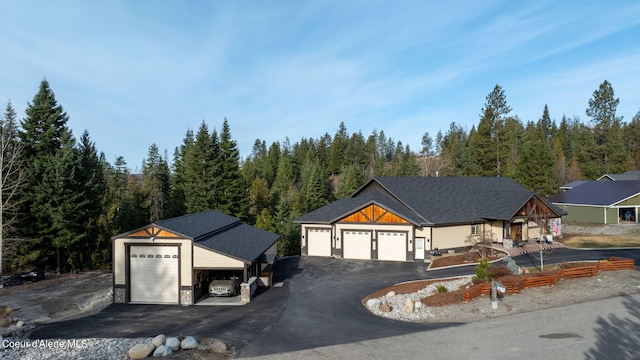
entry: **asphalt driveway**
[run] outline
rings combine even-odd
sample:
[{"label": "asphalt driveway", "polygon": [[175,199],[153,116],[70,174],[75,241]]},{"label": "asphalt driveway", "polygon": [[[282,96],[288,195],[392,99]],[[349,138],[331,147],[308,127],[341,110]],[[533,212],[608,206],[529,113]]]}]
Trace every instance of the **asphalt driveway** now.
[{"label": "asphalt driveway", "polygon": [[[46,324],[30,333],[30,339],[69,338],[151,337],[159,334],[176,335],[180,333],[202,337],[215,336],[236,347],[238,358],[287,352],[408,334],[420,331],[459,325],[451,323],[411,323],[391,320],[374,316],[361,305],[361,299],[380,289],[402,281],[473,274],[473,266],[426,272],[426,264],[308,257],[293,257],[281,260],[275,282],[283,282],[283,287],[270,287],[245,306],[195,306],[185,307],[177,306],[113,304],[98,314],[75,320]],[[617,256],[633,258],[638,265],[640,250],[612,250],[582,251],[558,249],[545,258],[545,263],[589,259],[594,260]],[[534,255],[524,255],[516,258],[518,264],[530,266],[538,262]]]}]

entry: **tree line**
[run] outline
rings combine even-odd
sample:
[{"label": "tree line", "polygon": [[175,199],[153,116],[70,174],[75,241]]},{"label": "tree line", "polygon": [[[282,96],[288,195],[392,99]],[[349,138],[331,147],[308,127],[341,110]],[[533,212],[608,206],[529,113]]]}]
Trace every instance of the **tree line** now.
[{"label": "tree line", "polygon": [[640,161],[640,114],[627,125],[615,113],[618,102],[607,80],[595,91],[586,112],[591,119],[590,125],[563,117],[558,126],[545,106],[540,119],[523,124],[507,104],[505,91],[497,85],[487,97],[478,125],[467,131],[453,122],[446,133],[439,132],[434,140],[425,132],[419,153],[377,130],[366,136],[359,131],[350,133],[342,122],[334,135],[326,133],[318,138],[304,138],[292,144],[288,138],[268,144],[263,140],[256,140],[249,155],[242,160],[228,122],[225,118],[219,133],[203,121],[197,130],[187,129],[182,144],[176,147],[171,157],[152,143],[143,162],[141,175],[132,173],[121,155],[111,164],[98,151],[86,130],[77,142],[67,124],[69,117],[57,100],[45,79],[20,120],[9,102],[0,120],[0,225],[2,229],[0,245],[0,273],[35,265],[62,272],[111,267],[111,237],[159,220],[212,209],[237,217],[250,224],[280,234],[279,253],[284,256],[299,253],[300,228],[292,222],[296,217],[351,194],[373,176],[508,176],[542,195],[552,195],[561,183],[637,168]]}]

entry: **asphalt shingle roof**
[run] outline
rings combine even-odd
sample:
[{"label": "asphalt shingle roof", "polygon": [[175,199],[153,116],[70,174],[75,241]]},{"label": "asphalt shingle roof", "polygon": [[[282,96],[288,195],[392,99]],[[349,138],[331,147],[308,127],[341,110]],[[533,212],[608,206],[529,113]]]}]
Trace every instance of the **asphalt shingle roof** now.
[{"label": "asphalt shingle roof", "polygon": [[[510,220],[535,194],[509,178],[501,177],[376,177],[348,198],[344,198],[296,219],[297,223],[331,223],[361,207],[373,202],[380,204],[404,218],[417,224],[446,224],[479,222],[485,219]],[[559,214],[564,212],[549,204]]]},{"label": "asphalt shingle roof", "polygon": [[166,229],[184,235],[193,239],[194,243],[248,262],[252,262],[262,255],[262,253],[275,243],[280,236],[276,234],[247,225],[237,218],[212,210],[202,212],[164,220],[156,222],[153,224]]},{"label": "asphalt shingle roof", "polygon": [[260,257],[281,236],[243,223],[239,223],[218,233],[203,238],[195,242],[195,243],[245,261],[252,262]]},{"label": "asphalt shingle roof", "polygon": [[552,196],[549,201],[553,203],[557,203],[583,205],[609,206],[634,196],[640,194],[640,181],[628,181],[623,180],[619,181],[588,181],[583,184],[572,189]]}]

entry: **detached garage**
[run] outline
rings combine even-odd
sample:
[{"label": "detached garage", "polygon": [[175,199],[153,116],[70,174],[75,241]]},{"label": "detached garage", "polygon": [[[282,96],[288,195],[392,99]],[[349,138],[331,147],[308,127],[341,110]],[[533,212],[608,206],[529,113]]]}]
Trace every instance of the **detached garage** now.
[{"label": "detached garage", "polygon": [[172,304],[191,305],[208,294],[208,286],[212,276],[216,271],[234,272],[242,277],[243,282],[247,282],[252,278],[264,277],[272,266],[277,254],[277,241],[280,236],[243,223],[237,218],[213,210],[155,222],[141,228],[113,237],[114,303]]}]

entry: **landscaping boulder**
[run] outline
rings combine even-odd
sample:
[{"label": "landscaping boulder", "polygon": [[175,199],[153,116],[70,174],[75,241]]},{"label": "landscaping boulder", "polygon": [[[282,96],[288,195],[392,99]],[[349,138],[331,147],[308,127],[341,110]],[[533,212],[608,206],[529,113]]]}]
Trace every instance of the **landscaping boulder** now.
[{"label": "landscaping boulder", "polygon": [[170,338],[166,338],[165,343],[166,346],[170,348],[174,352],[180,350],[180,340],[177,339],[179,338],[173,337],[168,337]]},{"label": "landscaping boulder", "polygon": [[157,347],[153,353],[153,357],[162,357],[171,355],[173,352],[171,348],[166,346],[167,345],[161,345]]},{"label": "landscaping boulder", "polygon": [[163,334],[158,334],[152,341],[152,345],[153,343],[156,347],[156,348],[162,345],[164,345],[166,338],[167,337]]},{"label": "landscaping boulder", "polygon": [[155,345],[149,343],[147,344],[140,344],[136,345],[129,349],[128,354],[128,356],[132,359],[142,359],[148,357],[155,349]]},{"label": "landscaping boulder", "polygon": [[200,350],[211,352],[219,353],[223,353],[227,352],[227,346],[222,340],[215,338],[203,338],[200,342],[197,348]]},{"label": "landscaping boulder", "polygon": [[414,308],[417,309],[419,309],[423,307],[423,303],[420,301],[416,301],[414,304]]},{"label": "landscaping boulder", "polygon": [[387,298],[390,298],[396,296],[396,292],[392,290],[393,291],[389,291],[386,295]]},{"label": "landscaping boulder", "polygon": [[198,347],[198,341],[192,336],[187,336],[181,341],[180,346],[181,348],[186,350],[189,349],[194,349]]},{"label": "landscaping boulder", "polygon": [[410,299],[406,299],[405,303],[402,310],[404,314],[409,314],[413,313],[414,307],[414,301]]},{"label": "landscaping boulder", "polygon": [[388,313],[391,312],[392,308],[387,304],[385,303],[380,305],[379,310],[384,313]]},{"label": "landscaping boulder", "polygon": [[367,307],[371,309],[375,309],[375,308],[379,307],[380,303],[380,300],[376,298],[371,298],[373,299],[369,299],[366,303]]}]

